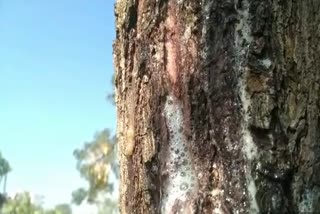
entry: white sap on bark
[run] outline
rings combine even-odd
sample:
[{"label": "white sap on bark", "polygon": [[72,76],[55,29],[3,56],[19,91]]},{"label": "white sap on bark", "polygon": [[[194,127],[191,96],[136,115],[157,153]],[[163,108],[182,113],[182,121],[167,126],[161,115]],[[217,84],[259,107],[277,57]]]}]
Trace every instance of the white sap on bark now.
[{"label": "white sap on bark", "polygon": [[320,197],[320,193],[316,191],[308,189],[305,189],[300,202],[298,206],[299,212],[300,213],[312,213],[315,201],[314,199]]},{"label": "white sap on bark", "polygon": [[[179,102],[172,96],[168,96],[166,102],[164,109],[163,115],[166,119],[166,123],[170,134],[169,142],[169,146],[165,168],[168,178],[162,192],[161,213],[165,214],[172,212],[173,207],[177,201],[184,202],[188,199],[188,194],[194,191],[196,187],[196,176],[192,164],[190,155],[188,150],[186,138],[183,133],[183,115],[181,106]],[[174,213],[186,213],[182,210]]]},{"label": "white sap on bark", "polygon": [[245,168],[247,187],[247,193],[249,194],[250,206],[250,213],[259,213],[259,208],[255,196],[257,191],[254,180],[251,174],[251,163],[253,159],[257,156],[257,150],[256,146],[253,141],[251,134],[248,128],[249,121],[250,117],[250,99],[247,93],[246,88],[246,76],[247,72],[246,68],[248,52],[252,41],[249,16],[249,2],[245,0],[242,3],[242,8],[237,10],[238,12],[239,22],[235,29],[235,48],[236,68],[240,75],[241,76],[239,80],[240,95],[243,108],[242,140],[243,144],[243,152],[247,161]]},{"label": "white sap on bark", "polygon": [[[201,43],[203,44],[207,43],[206,42],[208,31],[208,26],[210,25],[209,20],[210,22],[210,8],[212,7],[213,3],[213,1],[210,1],[202,0],[201,5],[202,3],[202,11],[203,23],[201,33],[202,31]],[[202,50],[201,53],[201,57],[204,59],[206,59],[208,55],[208,47],[205,45]],[[207,87],[204,88],[207,89]]]},{"label": "white sap on bark", "polygon": [[270,59],[264,59],[259,62],[267,69],[269,69],[271,67],[272,63]]}]

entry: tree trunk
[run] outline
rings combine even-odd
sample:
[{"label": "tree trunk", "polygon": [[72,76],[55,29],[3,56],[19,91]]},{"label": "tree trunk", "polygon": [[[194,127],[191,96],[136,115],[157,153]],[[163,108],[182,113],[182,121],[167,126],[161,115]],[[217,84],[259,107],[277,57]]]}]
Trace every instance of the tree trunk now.
[{"label": "tree trunk", "polygon": [[5,174],[4,177],[3,191],[3,194],[6,195],[6,191],[7,181],[7,175],[9,174]]},{"label": "tree trunk", "polygon": [[120,213],[290,213],[320,211],[320,118],[319,114],[320,54],[320,0],[314,0],[162,0],[118,0],[116,7],[116,39],[114,45],[114,53],[116,94],[120,164]]}]

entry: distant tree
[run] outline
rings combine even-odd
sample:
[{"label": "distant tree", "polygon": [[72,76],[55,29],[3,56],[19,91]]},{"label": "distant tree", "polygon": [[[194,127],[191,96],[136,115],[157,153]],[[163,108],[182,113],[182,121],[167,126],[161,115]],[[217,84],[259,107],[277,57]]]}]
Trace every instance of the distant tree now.
[{"label": "distant tree", "polygon": [[113,185],[108,180],[110,172],[113,171],[116,176],[120,175],[119,174],[119,169],[117,160],[116,155],[116,141],[115,137],[112,137],[108,128],[96,133],[96,134],[91,142],[86,142],[83,147],[84,148],[74,150],[74,155],[77,161],[77,168],[81,175],[89,184],[89,189],[80,188],[72,193],[72,202],[79,205],[86,199],[90,203],[96,203],[98,199],[98,195],[101,193],[112,193],[113,189]]},{"label": "distant tree", "polygon": [[[111,102],[114,106],[115,104],[115,93],[113,88],[113,92],[108,94],[106,98],[107,100],[107,101]],[[114,89],[115,81],[115,75],[113,74],[111,81],[111,83]]]},{"label": "distant tree", "polygon": [[36,206],[31,203],[31,198],[29,193],[28,192],[24,192],[22,193],[18,193],[13,199],[9,199],[4,205],[1,211],[2,214],[30,214],[37,213],[42,214],[42,212],[41,208]]},{"label": "distant tree", "polygon": [[72,214],[72,210],[70,205],[68,204],[58,204],[60,205],[56,205],[54,209],[58,212],[60,212],[62,214]]},{"label": "distant tree", "polygon": [[44,195],[41,195],[38,194],[34,195],[33,199],[33,203],[37,206],[42,207],[44,203],[45,198]]},{"label": "distant tree", "polygon": [[49,209],[51,210],[46,210],[42,213],[45,214],[64,214],[60,211],[55,209]]},{"label": "distant tree", "polygon": [[50,209],[52,210],[47,210],[43,213],[46,214],[58,214],[56,210]]},{"label": "distant tree", "polygon": [[11,169],[9,162],[3,157],[1,153],[0,154],[0,185],[3,180],[3,194],[7,193],[6,192],[6,188],[7,178],[8,173],[12,170]]},{"label": "distant tree", "polygon": [[4,194],[0,194],[0,209],[1,209],[3,205],[7,200],[7,198]]},{"label": "distant tree", "polygon": [[114,214],[119,213],[118,206],[118,202],[109,198],[106,198],[101,204],[98,208],[98,214],[103,214],[107,213],[110,214]]},{"label": "distant tree", "polygon": [[[98,208],[98,214],[111,213],[109,214],[118,213],[118,201],[111,198],[109,194],[113,192],[114,188],[113,184],[109,182],[108,178],[111,171],[113,172],[117,180],[119,179],[119,165],[117,155],[117,141],[115,136],[111,137],[109,129],[104,129],[96,134],[93,141],[85,143],[82,149],[78,149],[73,152],[77,160],[77,168],[79,171],[81,176],[87,180],[89,184],[89,189],[82,188],[82,187],[72,192],[72,203],[79,205],[85,200],[92,204],[96,204]],[[115,94],[113,89],[112,93],[107,94],[106,99],[114,105],[115,105]],[[115,86],[115,77],[113,73],[111,84]]]},{"label": "distant tree", "polygon": [[78,188],[78,189],[72,192],[72,203],[75,203],[73,204],[79,205],[86,199],[88,192],[86,189],[82,188]]},{"label": "distant tree", "polygon": [[17,193],[14,198],[8,198],[3,206],[0,210],[0,214],[72,214],[72,210],[69,204],[61,204],[57,205],[52,209],[47,210],[45,209],[40,205],[36,203],[32,203],[31,197],[29,192],[24,192],[20,193]]},{"label": "distant tree", "polygon": [[3,180],[3,191],[4,192],[0,193],[0,210],[2,206],[5,203],[7,199],[6,194],[6,190],[7,176],[11,169],[9,162],[3,157],[1,153],[0,154],[0,185]]}]

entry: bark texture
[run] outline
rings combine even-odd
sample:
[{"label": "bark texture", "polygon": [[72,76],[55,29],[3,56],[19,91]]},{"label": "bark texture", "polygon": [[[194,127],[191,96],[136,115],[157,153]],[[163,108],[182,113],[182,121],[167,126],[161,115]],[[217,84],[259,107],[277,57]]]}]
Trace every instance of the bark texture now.
[{"label": "bark texture", "polygon": [[320,0],[314,0],[169,0],[118,0],[115,8],[117,36],[114,45],[114,54],[118,131],[118,137],[121,173],[120,204],[121,213],[292,213],[315,212],[320,210],[320,70]]}]

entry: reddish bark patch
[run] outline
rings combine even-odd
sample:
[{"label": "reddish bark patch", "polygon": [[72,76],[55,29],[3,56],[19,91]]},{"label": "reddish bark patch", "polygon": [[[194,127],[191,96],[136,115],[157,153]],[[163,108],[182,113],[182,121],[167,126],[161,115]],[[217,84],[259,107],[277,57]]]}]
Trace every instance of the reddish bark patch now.
[{"label": "reddish bark patch", "polygon": [[180,76],[180,44],[179,34],[180,36],[179,30],[180,28],[179,23],[177,19],[176,13],[177,7],[175,3],[169,3],[167,17],[165,21],[166,32],[165,43],[166,54],[165,58],[166,62],[166,71],[170,80],[173,92],[174,93],[176,97],[180,97],[181,84],[179,76]]}]

